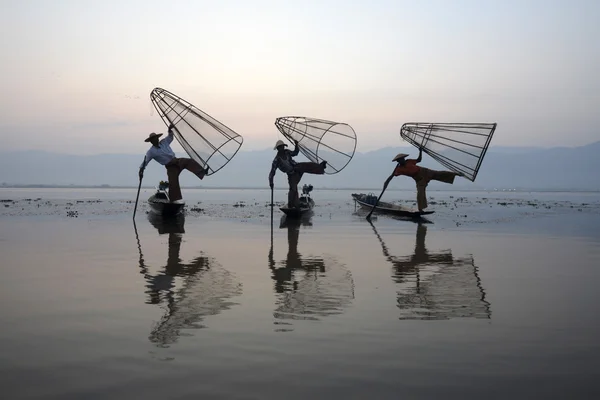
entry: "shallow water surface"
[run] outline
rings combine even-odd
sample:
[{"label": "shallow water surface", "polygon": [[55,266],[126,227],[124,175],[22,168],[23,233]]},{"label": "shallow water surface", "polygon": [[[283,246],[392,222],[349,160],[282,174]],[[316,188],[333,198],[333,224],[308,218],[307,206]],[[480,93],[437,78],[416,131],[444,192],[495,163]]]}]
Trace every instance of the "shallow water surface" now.
[{"label": "shallow water surface", "polygon": [[599,305],[600,251],[598,196],[584,199],[567,194],[541,199],[516,195],[508,201],[488,194],[433,193],[440,203],[427,224],[379,216],[370,224],[364,220],[365,211],[355,210],[347,192],[320,192],[314,214],[300,221],[286,220],[276,208],[272,225],[268,193],[211,192],[197,199],[204,211],[188,213],[170,222],[147,214],[143,202],[133,225],[130,194],[65,192],[48,196],[20,196],[4,191],[2,196],[13,200],[0,216],[1,281],[0,380],[6,398],[217,398],[229,399],[304,398],[379,398],[595,398],[599,397],[600,326]]}]

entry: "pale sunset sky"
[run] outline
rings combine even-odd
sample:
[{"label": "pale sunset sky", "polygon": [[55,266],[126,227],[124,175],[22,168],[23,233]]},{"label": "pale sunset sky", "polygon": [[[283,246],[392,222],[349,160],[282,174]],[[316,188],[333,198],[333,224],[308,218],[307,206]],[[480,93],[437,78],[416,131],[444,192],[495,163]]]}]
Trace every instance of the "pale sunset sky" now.
[{"label": "pale sunset sky", "polygon": [[244,136],[243,150],[271,148],[279,136],[273,121],[283,115],[300,115],[349,123],[358,135],[357,152],[402,144],[398,131],[404,122],[498,122],[492,146],[578,146],[600,140],[600,1],[503,0],[451,1],[350,1],[224,1],[0,0],[0,88],[0,133],[4,150],[44,150],[74,154],[119,153],[143,153],[148,149],[143,140],[152,131],[164,132],[166,128],[148,98],[152,89],[158,86],[177,94]]}]

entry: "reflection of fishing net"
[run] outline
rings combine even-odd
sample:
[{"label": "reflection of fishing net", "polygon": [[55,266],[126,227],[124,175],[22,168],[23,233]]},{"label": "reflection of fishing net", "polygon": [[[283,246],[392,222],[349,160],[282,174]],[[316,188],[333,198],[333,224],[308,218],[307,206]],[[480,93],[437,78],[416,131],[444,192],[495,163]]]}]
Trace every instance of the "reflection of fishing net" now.
[{"label": "reflection of fishing net", "polygon": [[354,154],[356,146],[356,135],[351,126],[347,124],[313,118],[299,117],[281,117],[276,119],[275,125],[282,134],[293,144],[294,140],[297,140],[300,151],[310,160],[319,164],[323,160],[327,161],[327,167],[324,173],[333,174],[340,172],[350,161]]},{"label": "reflection of fishing net", "polygon": [[[350,305],[354,298],[354,283],[352,275],[344,266],[339,264],[334,259],[324,259],[320,257],[308,257],[300,260],[302,268],[295,268],[289,265],[274,271],[276,276],[283,279],[277,284],[281,292],[276,301],[277,307],[274,313],[275,318],[280,319],[307,320],[317,320],[321,317],[342,314]],[[289,274],[286,278],[285,273]]]},{"label": "reflection of fishing net", "polygon": [[242,294],[242,285],[234,275],[217,264],[211,258],[202,257],[204,268],[193,275],[185,276],[183,286],[178,290],[171,290],[164,302],[166,306],[166,313],[154,326],[149,337],[150,341],[161,347],[166,347],[177,342],[180,337],[185,335],[184,330],[204,328],[203,322],[206,317],[216,315],[237,305],[232,299]]},{"label": "reflection of fishing net", "polygon": [[417,147],[422,146],[423,151],[452,171],[463,174],[465,178],[474,181],[496,128],[497,123],[406,123],[401,128],[400,134],[403,139]]},{"label": "reflection of fishing net", "polygon": [[426,226],[419,224],[417,229],[415,246],[413,254],[400,257],[391,255],[388,248],[373,224],[372,227],[381,244],[384,255],[393,266],[392,279],[395,283],[397,288],[397,305],[401,313],[400,319],[440,319],[463,318],[491,318],[490,303],[485,299],[486,295],[481,283],[477,268],[471,255],[461,258],[455,258],[450,250],[432,252],[428,251],[425,242],[427,230]]},{"label": "reflection of fishing net", "polygon": [[183,99],[161,88],[155,88],[151,93],[151,99],[160,116],[167,125],[171,124],[175,125],[174,135],[190,157],[204,167],[209,166],[209,175],[213,174],[225,166],[235,155],[243,143],[243,137]]},{"label": "reflection of fishing net", "polygon": [[393,278],[405,280],[404,285],[400,285],[397,294],[397,305],[401,312],[400,319],[442,319],[465,318],[487,319],[491,318],[490,304],[485,300],[485,295],[472,257],[460,258],[452,258],[451,253],[447,253],[453,261],[446,263],[435,264],[437,263],[424,264],[418,267],[419,271],[404,271],[403,276],[397,275]]}]

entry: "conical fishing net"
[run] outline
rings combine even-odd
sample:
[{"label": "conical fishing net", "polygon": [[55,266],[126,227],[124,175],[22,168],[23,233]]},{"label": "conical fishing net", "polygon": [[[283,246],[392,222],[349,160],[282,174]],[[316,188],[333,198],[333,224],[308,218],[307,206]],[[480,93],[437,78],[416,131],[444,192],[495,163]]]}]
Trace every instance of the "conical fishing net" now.
[{"label": "conical fishing net", "polygon": [[151,93],[151,99],[160,116],[167,125],[171,124],[175,126],[174,133],[175,137],[190,157],[204,167],[209,166],[208,175],[212,175],[226,165],[235,155],[243,143],[242,136],[185,100],[161,88],[155,88]]},{"label": "conical fishing net", "polygon": [[354,154],[356,146],[356,134],[350,125],[344,123],[340,123],[319,119],[303,117],[281,117],[276,119],[275,124],[278,130],[293,144],[296,139],[301,153],[313,162],[319,163],[324,160],[327,162],[326,174],[334,174],[340,172],[350,161]]},{"label": "conical fishing net", "polygon": [[422,147],[423,151],[452,171],[462,174],[466,178],[474,182],[496,127],[497,123],[405,123],[401,128],[400,132],[401,138],[417,147]]}]

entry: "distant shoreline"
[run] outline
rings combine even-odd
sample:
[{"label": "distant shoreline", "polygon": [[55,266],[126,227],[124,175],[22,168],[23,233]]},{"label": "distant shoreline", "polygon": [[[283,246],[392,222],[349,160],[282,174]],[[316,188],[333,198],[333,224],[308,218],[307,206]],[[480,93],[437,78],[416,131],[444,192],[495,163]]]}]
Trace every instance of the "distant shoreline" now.
[{"label": "distant shoreline", "polygon": [[[512,189],[500,188],[475,188],[471,189],[463,188],[456,188],[452,189],[430,189],[427,191],[440,192],[534,192],[556,193],[560,192],[593,193],[600,193],[600,190],[578,189],[571,188],[569,189],[517,188]],[[28,185],[12,185],[6,184],[0,186],[0,189],[137,189],[137,186],[122,186],[100,185],[39,185],[34,184]],[[268,187],[255,187],[203,186],[182,186],[182,189],[198,189],[221,190],[268,190]],[[377,192],[381,191],[382,187],[374,187],[370,188],[366,187],[341,187],[337,188],[327,187],[314,187],[314,190],[327,190],[325,191],[338,190],[373,191]],[[142,186],[141,189],[155,189],[155,186]],[[413,189],[390,189],[392,191],[404,191]],[[281,187],[277,190],[285,190],[285,187]]]}]

